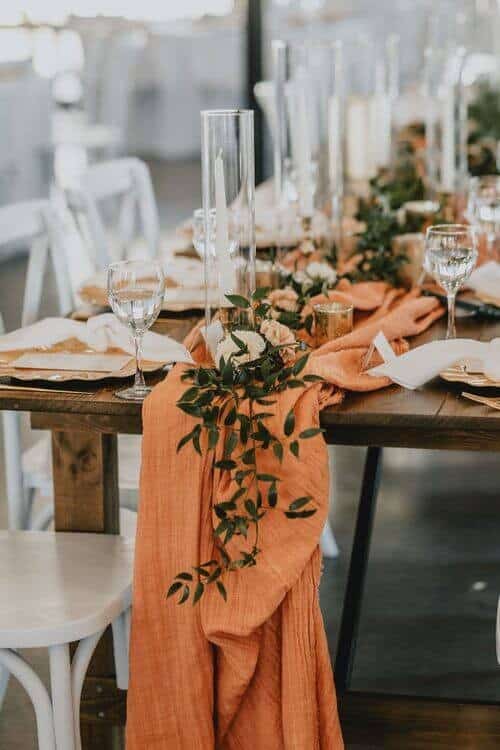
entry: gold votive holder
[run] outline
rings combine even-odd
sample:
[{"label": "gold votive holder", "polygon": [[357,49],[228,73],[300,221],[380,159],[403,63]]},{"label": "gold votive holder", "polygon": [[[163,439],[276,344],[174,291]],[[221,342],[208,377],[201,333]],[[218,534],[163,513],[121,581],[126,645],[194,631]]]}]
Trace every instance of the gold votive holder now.
[{"label": "gold votive holder", "polygon": [[273,261],[267,260],[259,260],[256,261],[256,269],[255,273],[256,281],[256,289],[264,288],[277,289],[280,287],[280,272],[278,266]]},{"label": "gold votive holder", "polygon": [[347,303],[335,302],[323,303],[314,305],[315,336],[316,346],[321,346],[326,343],[352,332],[353,328],[353,306]]},{"label": "gold votive holder", "polygon": [[252,311],[234,306],[221,306],[219,309],[219,319],[225,334],[229,333],[232,331],[240,329],[244,330],[249,328],[252,321]]}]

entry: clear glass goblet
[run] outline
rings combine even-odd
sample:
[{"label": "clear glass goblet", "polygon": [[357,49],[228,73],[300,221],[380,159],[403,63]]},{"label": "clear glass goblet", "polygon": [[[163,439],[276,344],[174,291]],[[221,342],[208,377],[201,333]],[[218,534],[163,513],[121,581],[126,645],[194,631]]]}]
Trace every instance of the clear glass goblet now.
[{"label": "clear glass goblet", "polygon": [[156,320],[161,309],[165,292],[165,278],[161,265],[155,260],[131,260],[114,263],[108,267],[107,284],[109,303],[116,317],[129,328],[135,345],[136,370],[133,386],[116,392],[116,396],[122,399],[132,401],[142,401],[153,390],[146,385],[142,369],[142,340],[145,333]]},{"label": "clear glass goblet", "polygon": [[481,234],[485,236],[488,256],[494,260],[499,260],[498,249],[498,244],[500,240],[500,176],[494,175],[472,178],[470,184],[467,210],[469,219]]},{"label": "clear glass goblet", "polygon": [[[198,208],[193,213],[193,244],[201,260],[204,259],[206,248],[205,225],[205,217],[203,208]],[[215,208],[209,211],[210,223],[210,233],[209,244],[210,252],[212,256],[215,252],[216,214]]]},{"label": "clear glass goblet", "polygon": [[426,236],[425,266],[437,282],[446,292],[448,304],[448,322],[446,338],[451,339],[456,337],[455,319],[455,306],[456,294],[468,279],[476,263],[477,257],[477,241],[474,229],[467,225],[449,224],[429,227]]}]

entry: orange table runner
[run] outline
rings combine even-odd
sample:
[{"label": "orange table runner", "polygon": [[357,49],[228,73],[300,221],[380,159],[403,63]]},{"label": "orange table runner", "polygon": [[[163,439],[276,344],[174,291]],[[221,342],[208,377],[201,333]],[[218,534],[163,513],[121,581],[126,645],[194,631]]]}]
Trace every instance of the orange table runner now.
[{"label": "orange table runner", "polygon": [[[340,750],[343,746],[327,644],[318,599],[321,560],[318,543],[328,511],[328,451],[321,435],[301,443],[300,459],[287,453],[279,472],[282,479],[279,504],[285,507],[298,495],[311,495],[318,513],[307,519],[292,522],[278,510],[267,514],[261,525],[260,554],[256,567],[226,574],[224,581],[229,596],[226,604],[216,591],[208,590],[197,605],[179,605],[164,595],[177,572],[214,557],[212,500],[219,477],[205,451],[201,458],[190,446],[176,453],[177,441],[193,428],[194,420],[175,405],[186,386],[180,379],[185,366],[178,365],[143,404],[144,431],[134,592],[127,736],[127,750]],[[374,378],[360,371],[362,360],[375,334],[382,329],[398,353],[409,348],[403,337],[416,335],[443,313],[436,300],[392,289],[385,283],[350,284],[342,281],[330,297],[351,299],[357,309],[365,311],[352,333],[325,345],[311,354],[307,370],[325,377],[327,383],[283,391],[278,398],[275,417],[267,419],[266,426],[280,437],[284,418],[293,405],[298,430],[318,426],[320,409],[342,400],[345,389],[364,391],[388,386],[387,378]],[[262,451],[256,460],[264,473],[271,451]]]}]

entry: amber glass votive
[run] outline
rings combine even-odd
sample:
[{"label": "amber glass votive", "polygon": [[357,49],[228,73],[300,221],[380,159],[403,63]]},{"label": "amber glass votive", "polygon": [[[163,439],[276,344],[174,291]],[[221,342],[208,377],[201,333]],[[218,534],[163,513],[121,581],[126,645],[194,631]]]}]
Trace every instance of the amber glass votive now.
[{"label": "amber glass votive", "polygon": [[320,346],[330,341],[350,333],[353,329],[353,306],[345,303],[335,302],[319,304],[314,305],[315,334],[316,346]]}]

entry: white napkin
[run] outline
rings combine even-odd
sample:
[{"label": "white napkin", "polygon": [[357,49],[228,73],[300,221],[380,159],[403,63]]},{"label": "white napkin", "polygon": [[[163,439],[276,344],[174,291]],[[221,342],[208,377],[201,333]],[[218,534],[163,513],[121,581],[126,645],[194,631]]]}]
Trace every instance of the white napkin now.
[{"label": "white napkin", "polygon": [[500,380],[500,338],[496,338],[490,342],[483,363],[483,371],[485,375],[493,380]]},{"label": "white napkin", "polygon": [[495,261],[491,261],[475,269],[472,273],[466,285],[471,288],[477,293],[500,300],[500,263]]},{"label": "white napkin", "polygon": [[[0,351],[4,351],[42,347],[50,347],[68,338],[76,338],[96,351],[104,352],[111,346],[120,348],[129,353],[134,354],[134,346],[128,330],[111,312],[88,319],[87,323],[61,318],[45,318],[30,326],[12,332],[0,337]],[[143,337],[143,355],[145,359],[157,362],[193,362],[191,356],[185,347],[170,337],[148,331]]]},{"label": "white napkin", "polygon": [[[375,376],[387,376],[394,382],[408,389],[412,390],[420,387],[438,375],[442,371],[463,360],[479,360],[481,367],[486,360],[490,351],[494,351],[492,344],[468,339],[456,339],[452,340],[433,341],[411,350],[408,352],[368,371],[368,374]],[[498,352],[500,360],[500,346]]]}]

